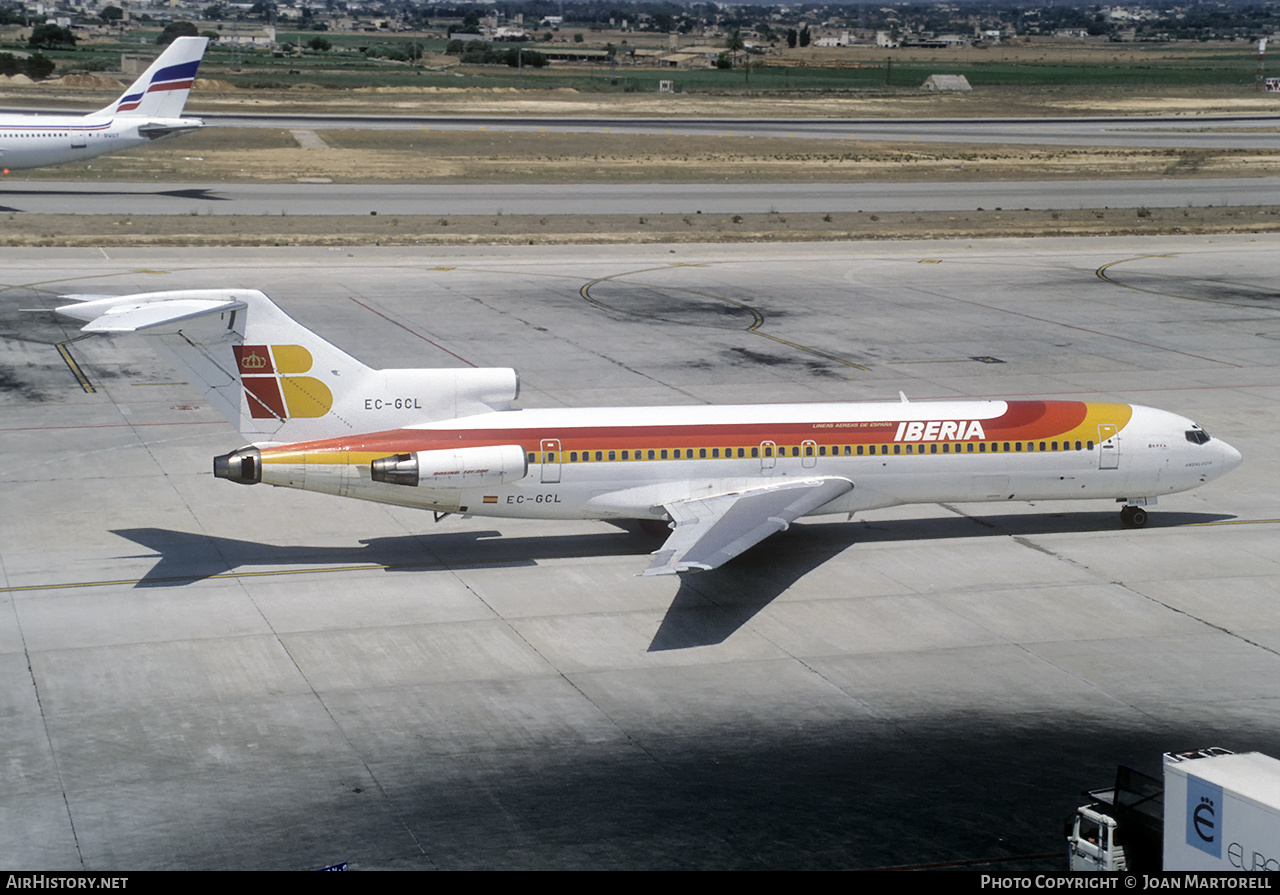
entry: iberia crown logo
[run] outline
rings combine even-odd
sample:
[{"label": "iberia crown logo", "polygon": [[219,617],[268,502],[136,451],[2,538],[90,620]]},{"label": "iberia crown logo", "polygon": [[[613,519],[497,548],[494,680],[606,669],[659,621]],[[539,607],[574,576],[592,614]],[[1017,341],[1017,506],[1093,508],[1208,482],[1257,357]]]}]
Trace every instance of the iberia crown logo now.
[{"label": "iberia crown logo", "polygon": [[301,345],[240,345],[233,348],[245,393],[250,417],[257,419],[317,418],[323,416],[333,407],[333,394],[326,384],[314,377],[301,375],[310,371],[313,361],[310,351]]}]

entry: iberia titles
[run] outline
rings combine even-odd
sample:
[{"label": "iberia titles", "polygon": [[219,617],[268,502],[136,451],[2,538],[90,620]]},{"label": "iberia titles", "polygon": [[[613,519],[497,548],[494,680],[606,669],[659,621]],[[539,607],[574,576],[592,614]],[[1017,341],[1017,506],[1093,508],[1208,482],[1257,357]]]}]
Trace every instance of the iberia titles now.
[{"label": "iberia titles", "polygon": [[944,421],[915,421],[899,423],[894,438],[894,442],[941,441],[950,441],[985,440],[985,435],[980,421],[948,420]]}]

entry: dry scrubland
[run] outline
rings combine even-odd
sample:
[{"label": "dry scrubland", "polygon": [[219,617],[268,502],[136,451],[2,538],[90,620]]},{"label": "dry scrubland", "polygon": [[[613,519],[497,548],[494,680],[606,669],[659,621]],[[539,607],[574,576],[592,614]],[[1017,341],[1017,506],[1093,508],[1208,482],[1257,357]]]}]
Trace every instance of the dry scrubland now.
[{"label": "dry scrubland", "polygon": [[1064,210],[1060,211],[991,210],[957,213],[707,214],[667,215],[531,215],[315,217],[265,216],[102,216],[80,218],[58,215],[12,215],[0,220],[0,245],[53,246],[318,245],[322,246],[401,245],[634,244],[945,238],[1021,237],[1198,233],[1280,233],[1280,207],[1245,208]]},{"label": "dry scrubland", "polygon": [[[1079,148],[919,144],[838,140],[432,131],[318,131],[323,148],[306,148],[288,130],[208,128],[204,132],[87,164],[23,172],[9,179],[207,183],[317,179],[347,182],[896,182],[1109,178],[1261,176],[1280,174],[1280,137],[1277,152],[1176,152]],[[134,218],[10,215],[0,218],[0,241],[6,244],[244,244],[463,243],[823,239],[891,236],[1269,231],[1280,228],[1275,208],[1042,212],[985,211],[968,214],[806,215],[538,217],[534,216],[354,218],[253,217]],[[1267,114],[1280,106],[1276,96],[1208,89],[1145,91],[1114,89],[996,89],[941,96],[905,90],[850,96],[590,94],[571,91],[404,89],[238,91],[216,81],[202,83],[188,107],[193,112],[293,112],[335,114],[611,116],[788,117],[989,117],[994,116]],[[94,78],[51,88],[0,88],[0,103],[92,108],[102,103],[103,87]]]},{"label": "dry scrubland", "polygon": [[662,183],[745,182],[894,182],[1204,176],[1263,176],[1280,173],[1280,154],[1237,151],[1208,152],[971,145],[738,137],[677,137],[652,135],[412,131],[321,130],[313,133],[326,148],[304,148],[289,130],[211,128],[151,149],[95,159],[90,164],[23,172],[32,179],[69,181],[254,182],[290,182],[302,178],[324,178],[339,182],[523,183],[616,182]]}]

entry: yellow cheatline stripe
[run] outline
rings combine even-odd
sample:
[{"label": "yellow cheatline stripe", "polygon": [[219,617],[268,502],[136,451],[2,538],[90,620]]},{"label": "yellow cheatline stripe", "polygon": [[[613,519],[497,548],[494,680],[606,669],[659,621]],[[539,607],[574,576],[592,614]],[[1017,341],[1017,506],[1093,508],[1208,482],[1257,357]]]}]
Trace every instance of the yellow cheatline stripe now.
[{"label": "yellow cheatline stripe", "polygon": [[312,465],[335,466],[361,466],[369,464],[378,459],[393,456],[404,451],[389,450],[373,451],[358,451],[340,450],[311,452],[264,449],[262,453],[262,464],[267,465]]}]

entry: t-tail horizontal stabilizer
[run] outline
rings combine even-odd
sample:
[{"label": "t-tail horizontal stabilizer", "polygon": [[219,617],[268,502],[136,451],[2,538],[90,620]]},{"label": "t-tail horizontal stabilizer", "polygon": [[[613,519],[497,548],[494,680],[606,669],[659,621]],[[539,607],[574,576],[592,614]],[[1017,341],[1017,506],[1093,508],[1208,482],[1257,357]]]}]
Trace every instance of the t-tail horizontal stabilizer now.
[{"label": "t-tail horizontal stabilizer", "polygon": [[113,334],[134,333],[141,335],[197,388],[242,434],[256,442],[312,441],[364,432],[382,431],[504,409],[518,396],[516,371],[506,368],[373,370],[288,317],[260,291],[228,289],[171,291],[120,296],[67,296],[77,302],[55,308],[59,314],[85,322],[84,332]]},{"label": "t-tail horizontal stabilizer", "polygon": [[848,479],[833,477],[794,481],[705,498],[672,502],[664,507],[675,523],[675,529],[661,549],[655,552],[653,564],[641,574],[648,576],[672,574],[685,571],[714,569],[776,532],[784,530],[796,519],[814,511],[851,490],[855,486]]},{"label": "t-tail horizontal stabilizer", "polygon": [[212,315],[222,315],[248,308],[243,301],[223,296],[208,298],[175,298],[161,302],[131,301],[131,297],[108,297],[94,296],[80,304],[63,306],[56,309],[59,314],[88,322],[81,330],[91,333],[116,333],[139,332],[166,327],[176,328],[177,324]]}]

